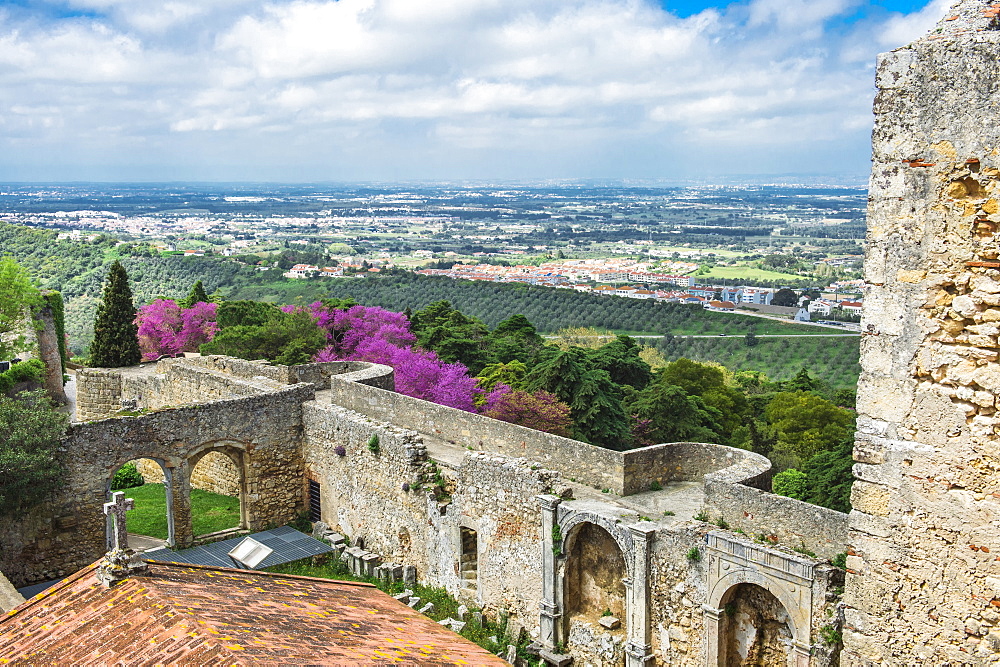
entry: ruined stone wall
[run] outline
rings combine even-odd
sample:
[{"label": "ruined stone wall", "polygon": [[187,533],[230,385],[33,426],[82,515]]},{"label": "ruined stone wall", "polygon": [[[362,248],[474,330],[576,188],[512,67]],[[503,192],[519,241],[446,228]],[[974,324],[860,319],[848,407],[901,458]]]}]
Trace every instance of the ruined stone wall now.
[{"label": "ruined stone wall", "polygon": [[623,453],[592,446],[588,444],[429,402],[392,392],[341,380],[335,377],[331,383],[331,402],[379,420],[395,423],[464,447],[516,457],[525,457],[556,470],[571,470],[578,481],[599,488],[608,488],[621,496],[624,484]]},{"label": "ruined stone wall", "polygon": [[121,374],[115,370],[82,368],[77,371],[77,390],[76,417],[78,421],[87,421],[106,418],[121,410]]},{"label": "ruined stone wall", "polygon": [[64,576],[97,559],[106,550],[103,506],[111,476],[123,463],[144,457],[161,460],[172,473],[172,488],[175,499],[174,521],[179,545],[191,542],[190,506],[186,501],[192,468],[204,451],[217,450],[231,451],[242,459],[246,493],[242,502],[246,527],[254,531],[290,520],[303,508],[302,480],[303,472],[300,450],[302,403],[313,399],[314,393],[309,385],[296,385],[269,394],[246,398],[209,401],[196,406],[171,409],[133,417],[123,417],[71,425],[60,454],[65,471],[65,484],[46,504],[32,510],[18,522],[0,522],[0,568],[17,585]]},{"label": "ruined stone wall", "polygon": [[865,276],[867,282],[858,399],[858,429],[846,596],[845,661],[849,664],[993,665],[1000,654],[1000,530],[1000,416],[996,400],[1000,385],[1000,236],[1000,39],[999,8],[984,0],[963,0],[927,37],[879,58]]},{"label": "ruined stone wall", "polygon": [[[502,609],[512,613],[525,628],[537,629],[541,579],[541,520],[535,495],[552,490],[559,476],[522,459],[477,452],[466,453],[458,470],[439,468],[428,461],[425,448],[415,434],[339,407],[313,402],[304,407],[305,440],[304,457],[307,476],[320,483],[323,521],[354,540],[363,539],[366,548],[381,554],[386,560],[416,566],[421,580],[448,589],[450,593],[495,611]],[[474,588],[467,587],[460,568],[462,526],[476,530],[479,545],[478,574]],[[377,453],[370,446],[374,434],[378,436]]]},{"label": "ruined stone wall", "polygon": [[707,601],[706,574],[706,563],[704,559],[693,560],[687,556],[691,548],[702,544],[712,526],[702,523],[695,523],[658,531],[651,556],[650,590],[653,603],[650,608],[653,652],[662,664],[699,666],[706,664],[703,657],[704,641],[702,605]]}]

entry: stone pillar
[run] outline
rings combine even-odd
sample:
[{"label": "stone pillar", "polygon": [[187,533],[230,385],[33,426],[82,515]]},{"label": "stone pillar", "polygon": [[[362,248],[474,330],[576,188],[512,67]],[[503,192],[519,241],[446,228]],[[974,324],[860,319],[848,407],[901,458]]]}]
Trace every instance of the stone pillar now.
[{"label": "stone pillar", "polygon": [[39,358],[45,365],[45,373],[44,382],[47,393],[56,403],[65,404],[67,400],[64,388],[63,377],[64,371],[60,354],[53,312],[51,306],[44,306],[37,309],[33,315],[39,326],[36,330]]},{"label": "stone pillar", "polygon": [[553,528],[558,525],[557,512],[561,499],[553,495],[540,495],[535,498],[541,507],[542,521],[542,572],[543,582],[542,600],[540,604],[540,643],[549,650],[554,650],[556,645],[562,641],[562,609],[556,594],[558,586],[555,544],[553,537]]},{"label": "stone pillar", "polygon": [[809,667],[810,663],[811,647],[798,641],[793,641],[793,654],[795,658],[795,667]]},{"label": "stone pillar", "polygon": [[626,667],[642,667],[652,664],[651,642],[649,565],[651,544],[656,532],[654,526],[629,526],[633,544],[633,563],[632,576],[627,584],[627,620]]},{"label": "stone pillar", "polygon": [[191,516],[190,491],[190,466],[184,460],[178,467],[165,467],[165,487],[167,495],[168,513],[168,524],[172,524],[174,542],[173,546],[180,548],[185,548],[192,545],[194,537]]},{"label": "stone pillar", "polygon": [[723,622],[722,617],[724,610],[706,605],[702,605],[703,612],[704,626],[703,632],[705,645],[705,667],[718,667],[725,664],[725,647],[721,641],[721,635]]}]

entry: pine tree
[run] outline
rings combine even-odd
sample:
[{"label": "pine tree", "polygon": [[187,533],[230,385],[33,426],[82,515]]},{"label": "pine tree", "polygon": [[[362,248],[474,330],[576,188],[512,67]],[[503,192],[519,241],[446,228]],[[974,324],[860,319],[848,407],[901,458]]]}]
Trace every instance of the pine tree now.
[{"label": "pine tree", "polygon": [[139,363],[141,356],[137,334],[136,313],[126,271],[119,261],[115,261],[110,267],[105,284],[102,300],[95,320],[94,339],[90,349],[90,363],[94,366],[107,368],[129,366]]},{"label": "pine tree", "polygon": [[204,288],[201,280],[197,280],[194,284],[188,296],[178,304],[183,308],[191,308],[198,302],[210,303],[209,297]]}]

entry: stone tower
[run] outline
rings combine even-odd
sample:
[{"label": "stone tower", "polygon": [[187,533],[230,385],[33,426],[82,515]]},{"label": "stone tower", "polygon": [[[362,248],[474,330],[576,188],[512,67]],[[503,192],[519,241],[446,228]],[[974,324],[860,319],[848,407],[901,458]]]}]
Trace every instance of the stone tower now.
[{"label": "stone tower", "polygon": [[926,37],[879,58],[865,275],[867,285],[858,404],[859,412],[844,631],[846,665],[995,665],[1000,656],[1000,342],[1000,5],[981,0],[958,2]]}]

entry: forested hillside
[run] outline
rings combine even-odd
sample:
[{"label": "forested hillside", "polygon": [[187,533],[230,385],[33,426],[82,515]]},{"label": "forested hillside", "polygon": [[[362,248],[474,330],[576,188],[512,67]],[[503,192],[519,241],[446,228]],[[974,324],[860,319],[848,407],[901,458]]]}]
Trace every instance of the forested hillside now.
[{"label": "forested hillside", "polygon": [[859,337],[831,337],[757,338],[755,344],[748,346],[744,337],[728,338],[675,338],[671,340],[645,341],[660,350],[668,361],[684,358],[700,361],[714,361],[734,370],[761,371],[777,382],[790,380],[800,368],[807,368],[810,374],[835,388],[853,388],[858,383],[859,371]]},{"label": "forested hillside", "polygon": [[[438,300],[448,300],[458,309],[492,326],[513,315],[525,315],[543,334],[575,326],[604,328],[622,332],[675,335],[675,339],[656,344],[668,360],[684,357],[721,363],[735,370],[760,370],[776,380],[787,379],[803,366],[832,387],[851,387],[858,381],[858,347],[857,338],[758,338],[757,346],[747,346],[743,337],[752,330],[756,335],[817,333],[815,328],[752,317],[704,311],[702,307],[605,297],[521,284],[481,283],[407,273],[328,280],[272,280],[245,264],[216,257],[186,257],[160,254],[145,243],[122,243],[105,235],[92,242],[56,241],[56,233],[0,222],[0,255],[11,255],[28,270],[40,287],[61,290],[66,301],[66,323],[72,349],[79,354],[89,345],[96,308],[107,267],[118,258],[127,269],[138,306],[160,296],[183,297],[195,281],[201,280],[209,293],[219,290],[228,299],[257,299],[280,303],[308,303],[321,298],[352,297],[358,303],[397,311],[418,310]],[[726,337],[687,339],[683,336],[721,334]]]},{"label": "forested hillside", "polygon": [[183,296],[195,281],[201,280],[208,291],[246,285],[258,279],[258,273],[246,265],[217,258],[162,255],[144,243],[120,243],[117,239],[103,235],[93,242],[57,241],[55,232],[0,222],[0,255],[10,255],[30,273],[39,287],[62,291],[66,304],[66,326],[73,351],[80,352],[89,342],[97,303],[106,272],[112,262],[119,259],[127,270],[137,303],[147,302],[162,294],[169,296]]}]

